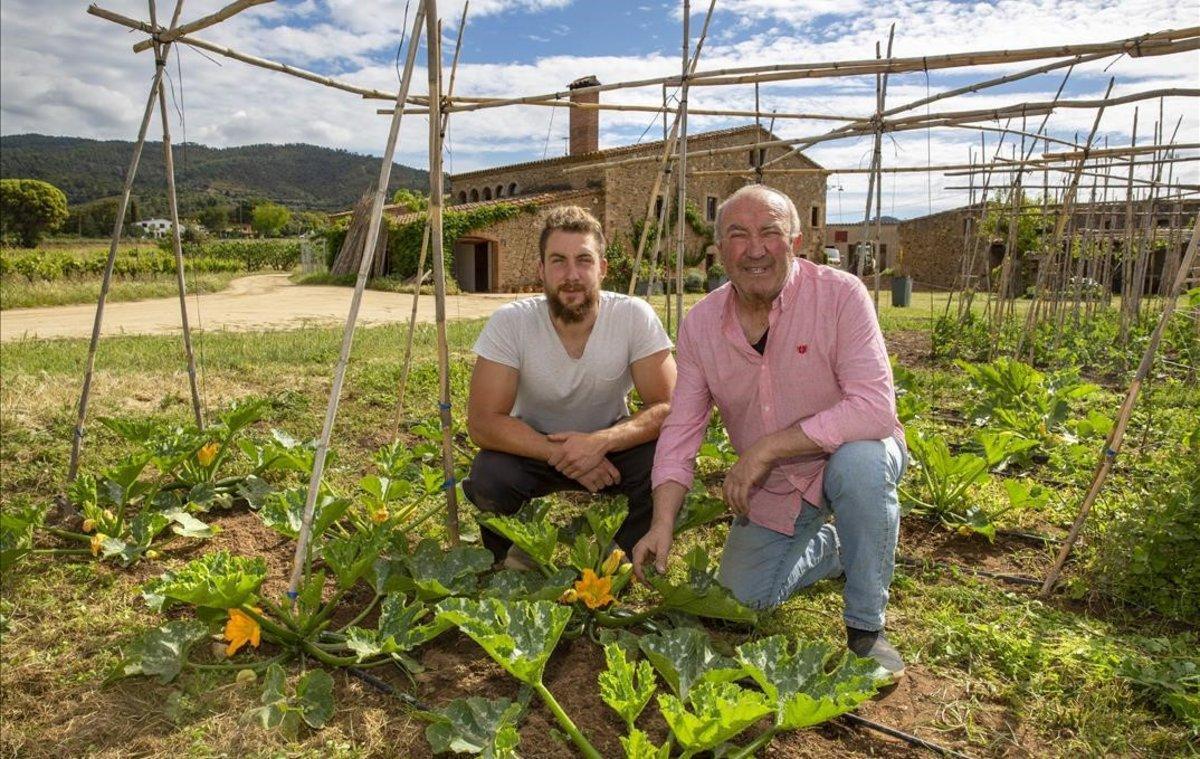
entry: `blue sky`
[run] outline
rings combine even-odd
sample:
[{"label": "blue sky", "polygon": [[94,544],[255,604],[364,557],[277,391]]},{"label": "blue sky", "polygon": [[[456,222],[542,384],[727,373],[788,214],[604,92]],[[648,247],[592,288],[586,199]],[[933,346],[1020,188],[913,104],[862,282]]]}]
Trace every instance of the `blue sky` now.
[{"label": "blue sky", "polygon": [[[719,0],[700,69],[871,57],[892,22],[896,24],[895,56],[1103,41],[1197,22],[1197,4],[1145,0],[1003,0],[997,2],[826,0]],[[565,0],[475,0],[470,7],[456,93],[466,95],[500,96],[555,91],[579,76],[595,74],[603,83],[667,75],[679,72],[681,3]],[[108,139],[134,138],[153,64],[149,54],[133,55],[130,46],[141,37],[86,14],[86,3],[72,0],[5,0],[0,7],[0,133],[38,132]],[[386,141],[387,119],[374,113],[382,104],[220,58],[217,64],[182,45],[178,68],[171,67],[176,102],[182,96],[188,140],[216,146],[269,142],[308,142],[378,156]],[[398,85],[394,64],[406,0],[290,0],[256,7],[200,35],[204,39],[367,86],[390,90]],[[452,116],[447,153],[447,169],[460,171],[563,154],[568,116],[564,109],[518,107]],[[1199,86],[1200,55],[1195,52],[1163,58],[1105,60],[1074,71],[1064,97],[1098,98],[1113,75],[1116,95],[1154,88]],[[760,93],[764,109],[862,116],[874,108],[873,77],[767,84]],[[979,145],[978,134],[964,129],[906,133],[885,141],[884,164],[962,163]],[[944,188],[961,181],[936,175],[889,175],[883,184],[884,212],[904,217],[961,204],[964,194]],[[939,103],[935,110],[961,110],[1051,98],[1063,75],[1059,72]],[[658,118],[648,113],[601,112],[601,146],[609,147],[661,136]],[[852,175],[831,179],[830,218],[861,218],[866,179]],[[808,154],[824,166],[866,166],[871,140],[859,138],[816,146]],[[749,108],[754,104],[752,86],[693,90],[692,107]],[[406,117],[397,160],[417,167],[426,165],[424,117]],[[1174,99],[1165,104],[1170,126],[1181,114],[1180,141],[1200,141],[1200,120],[1194,100]],[[1089,130],[1091,111],[1058,112],[1051,119],[1048,133],[1068,140]],[[1014,69],[990,68],[930,74],[928,87],[935,92]],[[888,104],[923,98],[928,83],[921,73],[891,78]],[[1115,144],[1128,143],[1133,105],[1108,111],[1099,132]],[[660,88],[604,93],[604,101],[652,105],[661,102]],[[462,1],[439,3],[449,62]],[[775,133],[794,138],[826,130],[829,121],[779,121]],[[147,5],[135,0],[99,0],[104,7],[142,19]],[[693,132],[748,123],[747,119],[693,117]],[[225,4],[220,0],[188,1],[182,19],[197,18]],[[692,28],[698,34],[707,2],[694,2]],[[1157,119],[1157,102],[1142,104],[1141,124]],[[1196,164],[1181,164],[1180,169],[1195,182]],[[172,132],[178,140],[184,132],[177,112]],[[425,89],[422,67],[413,91]],[[171,5],[163,4],[159,18],[169,17]]]}]

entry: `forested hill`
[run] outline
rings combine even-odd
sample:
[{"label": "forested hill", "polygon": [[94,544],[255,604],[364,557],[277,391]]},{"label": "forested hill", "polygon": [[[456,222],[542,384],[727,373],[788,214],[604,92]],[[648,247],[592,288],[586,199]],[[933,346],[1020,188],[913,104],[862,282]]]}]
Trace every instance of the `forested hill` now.
[{"label": "forested hill", "polygon": [[[379,173],[379,158],[307,144],[263,144],[217,149],[191,143],[175,146],[174,158],[181,213],[186,215],[205,205],[250,200],[270,200],[297,209],[333,211],[348,209],[372,185]],[[119,194],[134,143],[29,134],[0,136],[0,178],[39,178],[64,190],[72,206]],[[144,215],[166,205],[160,200],[165,194],[164,163],[161,142],[147,142],[143,150],[134,190]],[[428,188],[427,171],[396,164],[391,173],[389,194],[400,188]]]}]

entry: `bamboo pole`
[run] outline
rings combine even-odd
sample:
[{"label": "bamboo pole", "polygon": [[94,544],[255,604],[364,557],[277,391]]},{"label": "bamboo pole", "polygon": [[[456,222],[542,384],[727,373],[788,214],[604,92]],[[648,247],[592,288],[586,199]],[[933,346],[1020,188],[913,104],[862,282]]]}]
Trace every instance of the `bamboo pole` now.
[{"label": "bamboo pole", "polygon": [[[375,191],[366,240],[343,334],[339,358],[336,364],[322,431],[315,450],[312,470],[288,588],[288,597],[294,604],[306,567],[316,503],[321,489],[323,472],[352,345],[357,318],[374,255],[382,221],[382,210],[385,200],[402,118],[402,108],[392,119]],[[402,104],[410,85],[423,22],[426,15],[426,4],[433,0],[420,0],[417,7],[412,34],[397,101]],[[432,47],[436,46],[436,40],[430,39],[428,44]]]},{"label": "bamboo pole", "polygon": [[[700,109],[689,106],[688,113],[692,115],[756,118],[763,115],[792,120],[804,120],[850,122],[859,121],[860,117],[805,112],[763,113],[755,110],[733,109]],[[522,105],[530,106],[602,111],[636,112],[678,114],[680,109],[665,106],[611,103],[586,103],[571,101],[551,101],[530,102]],[[451,106],[445,112],[461,111],[460,104],[470,105],[480,103],[491,103],[502,99],[494,98],[460,96],[447,99]],[[428,114],[428,109],[408,107],[405,114],[422,115]],[[375,112],[379,115],[390,115],[393,109],[381,108]],[[417,98],[409,98],[410,102]]]},{"label": "bamboo pole", "polygon": [[[650,219],[654,216],[655,204],[664,179],[671,174],[671,159],[680,124],[679,114],[682,110],[676,110],[677,118],[673,120],[669,135],[665,135],[659,169],[657,173],[650,193],[631,273],[627,294],[633,296],[638,278],[638,274],[648,240]],[[705,20],[689,69],[694,71],[704,44],[715,6],[716,0],[711,0]],[[664,107],[664,125],[666,112]]]},{"label": "bamboo pole", "polygon": [[[424,266],[429,245],[430,233],[429,216],[427,212],[419,256],[402,368],[398,389],[397,403],[393,433],[393,440],[398,438],[402,421],[406,388],[411,367],[412,349],[415,331],[421,287],[424,277]],[[468,10],[470,5],[469,0],[464,5],[460,20],[447,91],[447,99],[452,93],[454,88],[458,63],[465,31]],[[444,140],[448,125],[449,113],[443,112],[439,127],[441,139]]]},{"label": "bamboo pole", "polygon": [[[852,61],[829,64],[813,64],[785,65],[774,67],[750,67],[761,72],[748,74],[738,73],[749,69],[730,69],[728,74],[719,75],[697,74],[692,82],[694,86],[716,86],[787,81],[799,79],[870,75],[878,73],[907,73],[939,69],[1014,63],[1038,59],[1070,57],[1104,52],[1113,53],[1120,52],[1107,43],[1095,45],[1064,46],[1056,50],[1038,49],[959,54],[916,58]],[[1186,35],[1177,40],[1141,44],[1142,55],[1137,57],[1164,55],[1195,49],[1200,45],[1193,35]],[[667,86],[678,85],[678,80],[670,78],[664,82]]]},{"label": "bamboo pole", "polygon": [[[736,68],[691,74],[690,84],[719,85],[805,78],[869,75],[887,72],[891,73],[1019,62],[1039,59],[1073,57],[1098,53],[1116,54],[1125,53],[1134,57],[1164,55],[1200,48],[1200,26],[1179,30],[1167,30],[1134,38],[1094,44],[962,53],[934,56],[877,60],[872,59],[804,64],[785,64],[777,66]],[[574,90],[577,95],[621,89],[655,86],[679,86],[682,78],[676,75],[598,85]],[[462,110],[474,110],[569,98],[571,91],[555,91],[536,95],[500,99],[490,102],[465,105]],[[775,79],[756,78],[755,72],[776,71]],[[753,76],[734,76],[748,72]]]},{"label": "bamboo pole", "polygon": [[[139,53],[150,49],[157,43],[169,43],[184,35],[215,25],[253,6],[272,2],[275,0],[237,0],[210,15],[154,35],[152,39],[140,41],[133,46],[134,53]],[[157,26],[152,17],[151,24]]]},{"label": "bamboo pole", "polygon": [[[876,189],[876,221],[874,238],[872,242],[874,259],[873,299],[876,315],[879,310],[881,275],[881,268],[884,264],[881,250],[882,202],[882,175],[879,171],[882,167],[882,134],[877,131],[874,144],[875,156],[874,163],[876,171],[875,179]],[[881,77],[877,74],[877,95],[876,114],[882,121],[889,75],[885,72]],[[894,22],[890,28],[886,53],[887,57],[891,59],[895,26]]]},{"label": "bamboo pole", "polygon": [[447,502],[446,529],[451,546],[458,546],[460,534],[456,480],[454,474],[453,447],[453,420],[451,403],[449,353],[446,329],[446,301],[442,222],[443,184],[441,131],[432,126],[441,123],[441,41],[436,29],[436,0],[424,0],[430,9],[427,17],[428,87],[430,106],[429,155],[430,198],[429,221],[433,262],[439,378],[439,404],[442,438],[442,456]]},{"label": "bamboo pole", "polygon": [[[158,87],[158,94],[169,212],[172,225],[171,241],[175,261],[176,277],[180,308],[182,335],[194,418],[198,429],[203,430],[205,425],[201,405],[186,299],[187,294],[178,207],[169,114],[167,108],[165,87]],[[162,45],[167,43],[155,43],[156,69],[165,69],[166,61],[162,54]],[[150,0],[150,16],[153,24],[155,17],[155,0]]]},{"label": "bamboo pole", "polygon": [[[1153,144],[1140,146],[1133,144],[1126,146],[1107,148],[1091,151],[1086,151],[1087,157],[1094,158],[1122,156],[1130,156],[1157,152],[1164,149],[1177,150],[1200,149],[1200,143],[1183,143],[1181,144]],[[1071,152],[1043,153],[1042,158],[1046,160],[1067,161],[1073,161],[1083,157],[1084,151],[1075,151]]]},{"label": "bamboo pole", "polygon": [[[159,89],[162,85],[163,67],[156,67],[137,136],[125,176],[121,197],[116,212],[109,252],[103,273],[85,366],[83,384],[77,408],[76,422],[73,433],[67,476],[68,482],[73,482],[77,475],[95,365],[95,361],[103,320],[104,310],[111,283],[114,266],[133,183],[136,176],[149,125]],[[165,60],[170,50],[168,45],[161,54]]]},{"label": "bamboo pole", "polygon": [[683,283],[684,253],[686,245],[686,217],[688,110],[688,87],[687,75],[689,70],[690,46],[690,0],[684,0],[683,6],[681,60],[681,85],[679,89],[679,102],[678,115],[681,138],[678,143],[677,207],[676,260],[675,284],[676,288],[676,335],[680,327],[683,316]]},{"label": "bamboo pole", "polygon": [[[1134,202],[1133,189],[1133,176],[1134,170],[1132,166],[1129,168],[1126,194],[1125,235],[1125,243],[1121,252],[1121,269],[1122,275],[1121,294],[1122,298],[1120,306],[1118,344],[1124,346],[1128,338],[1129,324],[1129,318],[1128,307],[1131,300],[1131,296],[1133,231],[1133,206]],[[1137,140],[1139,111],[1135,107],[1131,137],[1131,147],[1136,147]]]},{"label": "bamboo pole", "polygon": [[1080,534],[1085,521],[1097,498],[1120,451],[1122,442],[1136,401],[1142,385],[1148,376],[1164,331],[1171,317],[1195,260],[1198,241],[1200,237],[1200,223],[1194,223],[1189,244],[1161,313],[1144,351],[1139,366],[1129,387],[1113,428],[1106,442],[1090,487],[1080,507],[1079,511],[1052,567],[1041,588],[1041,597],[1047,597],[1060,577],[1063,568]]},{"label": "bamboo pole", "polygon": [[[211,43],[190,35],[178,38],[176,42],[184,44],[244,63],[252,66],[285,74],[336,89],[371,98],[394,99],[396,94],[358,86],[293,66],[242,53],[228,47]],[[103,8],[94,4],[86,10],[90,14],[136,31],[141,31],[152,35],[161,33],[166,30]]]}]

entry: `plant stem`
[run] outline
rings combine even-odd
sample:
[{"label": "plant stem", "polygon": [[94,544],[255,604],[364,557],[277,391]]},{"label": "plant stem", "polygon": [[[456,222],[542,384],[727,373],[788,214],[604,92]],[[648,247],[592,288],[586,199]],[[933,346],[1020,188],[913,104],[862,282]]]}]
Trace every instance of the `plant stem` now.
[{"label": "plant stem", "polygon": [[302,629],[301,634],[305,637],[310,636],[318,627],[321,623],[325,622],[334,611],[341,600],[348,593],[349,587],[337,589],[338,590],[330,600],[319,612],[311,617]]},{"label": "plant stem", "polygon": [[364,619],[380,600],[383,596],[376,594],[366,607],[362,611],[346,624],[338,628],[337,632],[341,632],[352,626],[356,625]]},{"label": "plant stem", "polygon": [[51,555],[85,555],[90,553],[90,549],[83,548],[77,549],[31,549],[28,554]]},{"label": "plant stem", "polygon": [[298,642],[303,642],[299,635],[289,630],[280,627],[251,608],[246,604],[242,604],[239,608],[239,610],[256,621],[262,629],[270,633],[276,637],[282,642],[293,645]]},{"label": "plant stem", "polygon": [[588,759],[604,759],[575,725],[550,692],[541,682],[532,684],[535,690],[553,714],[561,727],[566,731],[582,754]]},{"label": "plant stem", "polygon": [[185,660],[185,666],[190,669],[206,671],[238,671],[244,669],[256,670],[264,669],[275,663],[282,663],[292,656],[292,652],[286,651],[266,660],[237,664],[233,663],[211,664],[203,664]]},{"label": "plant stem", "polygon": [[757,751],[761,749],[771,742],[779,730],[778,726],[773,726],[765,731],[754,740],[741,749],[729,754],[729,759],[749,759],[755,755]]},{"label": "plant stem", "polygon": [[635,625],[644,621],[660,611],[662,606],[655,606],[650,609],[627,616],[614,616],[597,610],[594,614],[596,621],[605,627],[627,627]]},{"label": "plant stem", "polygon": [[289,630],[298,634],[301,632],[293,617],[275,603],[264,597],[259,599],[265,608],[281,620]]},{"label": "plant stem", "polygon": [[43,529],[55,536],[85,542],[90,542],[91,536],[81,533],[73,532],[54,527],[46,526]]}]

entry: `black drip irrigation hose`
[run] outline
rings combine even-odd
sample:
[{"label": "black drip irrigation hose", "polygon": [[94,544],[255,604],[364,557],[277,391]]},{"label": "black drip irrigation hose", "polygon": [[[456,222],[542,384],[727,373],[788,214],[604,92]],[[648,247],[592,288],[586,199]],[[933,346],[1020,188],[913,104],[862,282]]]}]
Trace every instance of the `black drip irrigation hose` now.
[{"label": "black drip irrigation hose", "polygon": [[383,694],[395,697],[413,709],[425,712],[434,711],[412,695],[399,690],[382,680],[357,667],[347,667],[346,669],[350,674]]},{"label": "black drip irrigation hose", "polygon": [[920,559],[901,555],[897,557],[897,561],[907,566],[920,567],[935,567],[943,569],[951,569],[1014,584],[1039,587],[1043,584],[1041,580],[1022,576],[997,573],[949,562]]},{"label": "black drip irrigation hose", "polygon": [[955,757],[957,759],[972,759],[967,755],[897,729],[870,720],[851,713],[846,713],[835,719],[840,722],[867,728],[903,740],[911,745],[927,749],[943,756]]}]

